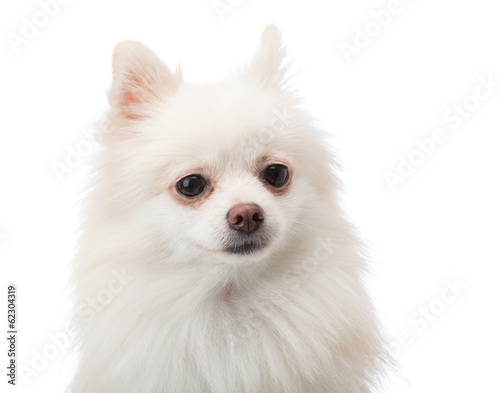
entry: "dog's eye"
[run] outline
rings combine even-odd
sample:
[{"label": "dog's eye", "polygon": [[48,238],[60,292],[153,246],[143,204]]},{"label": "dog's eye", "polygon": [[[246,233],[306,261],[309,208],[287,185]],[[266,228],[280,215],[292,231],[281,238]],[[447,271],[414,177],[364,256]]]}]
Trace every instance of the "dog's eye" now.
[{"label": "dog's eye", "polygon": [[178,181],[177,185],[177,189],[179,193],[187,197],[194,197],[200,195],[204,191],[206,187],[206,183],[204,179],[200,176],[196,175],[190,175],[185,177]]},{"label": "dog's eye", "polygon": [[289,178],[289,172],[288,168],[284,165],[280,164],[273,164],[266,168],[264,175],[264,181],[275,187],[282,187],[288,182]]}]

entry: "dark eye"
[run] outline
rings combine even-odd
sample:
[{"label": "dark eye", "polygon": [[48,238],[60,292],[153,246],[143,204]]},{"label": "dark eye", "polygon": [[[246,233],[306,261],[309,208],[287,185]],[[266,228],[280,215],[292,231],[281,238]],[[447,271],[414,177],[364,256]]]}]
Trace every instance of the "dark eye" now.
[{"label": "dark eye", "polygon": [[185,177],[178,181],[177,185],[177,189],[179,193],[187,197],[194,197],[200,195],[204,191],[206,187],[206,183],[204,179],[200,176],[196,175],[190,175]]},{"label": "dark eye", "polygon": [[289,178],[289,172],[288,168],[284,165],[278,164],[273,164],[266,168],[264,175],[264,181],[275,187],[282,187],[288,182]]}]

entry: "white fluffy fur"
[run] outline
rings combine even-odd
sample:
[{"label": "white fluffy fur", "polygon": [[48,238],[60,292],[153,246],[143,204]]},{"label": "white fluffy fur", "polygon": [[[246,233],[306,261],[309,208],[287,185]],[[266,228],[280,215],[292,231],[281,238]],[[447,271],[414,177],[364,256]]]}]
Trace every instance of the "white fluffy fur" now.
[{"label": "white fluffy fur", "polygon": [[[76,325],[79,342],[80,359],[70,391],[74,393],[349,393],[374,391],[387,361],[372,305],[363,286],[364,262],[360,254],[360,244],[343,215],[336,196],[340,185],[332,169],[338,166],[321,132],[298,106],[299,102],[283,84],[284,67],[280,34],[274,25],[265,29],[256,56],[243,71],[229,80],[215,83],[183,83],[180,72],[171,72],[150,49],[134,41],[118,44],[113,60],[114,78],[109,94],[111,106],[108,128],[96,161],[94,180],[86,200],[79,252],[75,262]],[[229,233],[225,213],[237,203],[257,203],[264,208],[266,225],[272,230],[272,241],[265,249],[248,256],[230,255],[220,250]],[[287,162],[294,172],[290,188],[282,195],[273,194],[256,175],[255,169],[264,158]],[[213,193],[199,204],[183,204],[172,192],[173,185],[185,175],[200,171],[212,181]],[[90,312],[87,301],[100,296],[99,311]],[[127,285],[119,286],[112,272],[128,275]],[[117,289],[110,300],[106,288]],[[276,117],[276,113],[284,114],[285,120]]]}]

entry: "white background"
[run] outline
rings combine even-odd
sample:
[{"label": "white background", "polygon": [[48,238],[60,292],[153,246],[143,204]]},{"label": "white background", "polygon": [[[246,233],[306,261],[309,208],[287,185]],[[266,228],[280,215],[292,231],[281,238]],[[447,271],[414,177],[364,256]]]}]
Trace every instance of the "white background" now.
[{"label": "white background", "polygon": [[[54,162],[66,165],[68,150],[78,146],[107,109],[105,94],[111,79],[110,59],[114,44],[124,39],[137,39],[149,44],[170,66],[181,63],[186,80],[214,80],[222,77],[252,56],[264,25],[275,22],[282,31],[290,54],[296,59],[293,70],[298,72],[295,79],[310,111],[332,135],[332,140],[345,166],[345,206],[372,250],[374,267],[370,287],[388,332],[402,343],[401,351],[393,345],[407,382],[397,382],[390,392],[498,392],[499,349],[498,285],[500,201],[499,172],[500,87],[496,86],[488,98],[474,98],[482,78],[500,82],[500,9],[494,0],[402,0],[386,26],[377,28],[373,11],[387,10],[389,2],[376,0],[295,2],[261,0],[221,1],[235,5],[220,18],[211,1],[69,1],[44,20],[40,4],[36,0],[8,1],[0,5],[0,24],[3,36],[0,46],[1,126],[0,157],[0,219],[1,297],[5,298],[8,282],[18,286],[19,324],[18,356],[22,366],[32,369],[33,375],[18,375],[18,392],[63,392],[71,368],[65,337],[69,306],[66,293],[71,259],[74,252],[78,189],[82,188],[88,156],[59,179],[53,169]],[[392,190],[385,177],[388,171],[397,174],[401,159],[411,158],[420,164]],[[442,128],[446,138],[427,157],[417,152],[416,141],[431,137],[434,128]],[[16,48],[11,44],[12,34],[21,34],[25,19],[43,24],[33,36]],[[353,45],[358,31],[368,29],[371,35],[349,61],[340,48],[342,42]],[[6,384],[7,348],[2,338],[0,391],[15,391]],[[456,123],[444,121],[443,114],[465,103],[468,110]],[[459,283],[456,295],[446,289],[448,283]],[[6,317],[2,317],[2,331],[6,330]]]}]

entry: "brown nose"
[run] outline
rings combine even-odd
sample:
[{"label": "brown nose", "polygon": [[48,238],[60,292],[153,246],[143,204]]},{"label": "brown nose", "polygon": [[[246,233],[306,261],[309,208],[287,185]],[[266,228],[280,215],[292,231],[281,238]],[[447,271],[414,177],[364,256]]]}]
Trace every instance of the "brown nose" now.
[{"label": "brown nose", "polygon": [[231,229],[241,232],[245,233],[254,231],[258,229],[264,219],[264,211],[259,205],[255,204],[240,204],[232,207],[229,211],[227,215],[227,220]]}]

